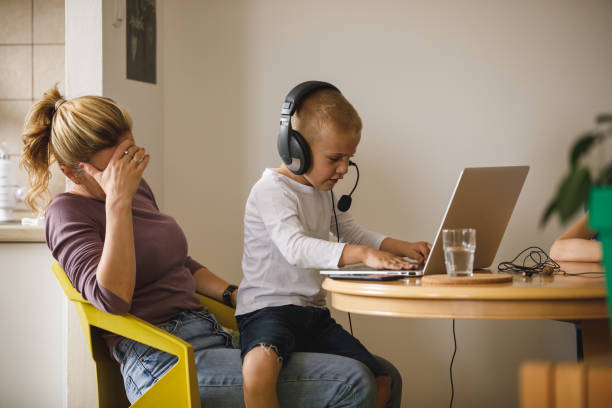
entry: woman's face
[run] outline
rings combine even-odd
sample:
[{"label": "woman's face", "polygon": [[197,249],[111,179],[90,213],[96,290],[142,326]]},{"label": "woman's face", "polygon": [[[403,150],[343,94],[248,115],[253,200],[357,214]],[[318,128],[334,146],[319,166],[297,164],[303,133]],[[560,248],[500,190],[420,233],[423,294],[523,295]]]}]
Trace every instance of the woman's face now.
[{"label": "woman's face", "polygon": [[[72,192],[103,201],[105,200],[106,196],[105,192],[95,178],[90,175],[84,170],[77,172],[76,180],[71,177],[75,184]],[[127,130],[119,139],[117,145],[100,150],[92,155],[88,163],[100,171],[104,171],[108,165],[119,144],[128,138],[133,140],[133,136],[131,132]]]}]

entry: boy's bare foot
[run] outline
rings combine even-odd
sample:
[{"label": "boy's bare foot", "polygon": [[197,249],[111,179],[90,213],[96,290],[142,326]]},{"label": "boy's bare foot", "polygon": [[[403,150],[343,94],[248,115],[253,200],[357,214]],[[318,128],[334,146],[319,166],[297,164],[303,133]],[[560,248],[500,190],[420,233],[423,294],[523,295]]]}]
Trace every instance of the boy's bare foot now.
[{"label": "boy's bare foot", "polygon": [[377,396],[375,404],[375,408],[384,408],[390,397],[391,387],[392,381],[391,377],[387,376],[380,376],[376,377],[377,389]]}]

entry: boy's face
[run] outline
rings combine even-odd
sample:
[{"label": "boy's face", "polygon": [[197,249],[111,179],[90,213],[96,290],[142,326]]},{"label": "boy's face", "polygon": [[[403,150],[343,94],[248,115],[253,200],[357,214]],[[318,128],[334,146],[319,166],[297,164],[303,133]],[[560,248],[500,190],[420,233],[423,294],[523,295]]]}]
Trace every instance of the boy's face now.
[{"label": "boy's face", "polygon": [[348,172],[349,160],[355,153],[361,136],[360,132],[349,131],[341,132],[336,129],[332,126],[326,126],[314,140],[310,145],[312,156],[312,163],[310,168],[303,176],[308,184],[319,190],[328,191],[332,189],[338,181]]}]

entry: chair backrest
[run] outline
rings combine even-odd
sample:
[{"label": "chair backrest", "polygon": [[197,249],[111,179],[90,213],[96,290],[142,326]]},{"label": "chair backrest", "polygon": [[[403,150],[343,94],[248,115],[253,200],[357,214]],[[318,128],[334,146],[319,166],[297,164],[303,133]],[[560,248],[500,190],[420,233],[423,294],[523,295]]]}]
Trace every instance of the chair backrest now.
[{"label": "chair backrest", "polygon": [[86,307],[92,307],[73,286],[61,266],[57,262],[52,265],[52,270],[67,298],[74,303],[88,344],[96,367],[96,380],[98,391],[98,406],[102,408],[109,407],[115,407],[119,408],[130,407],[130,403],[125,394],[123,380],[118,365],[111,357],[107,346],[101,335],[103,331],[98,328],[91,326],[87,319]]},{"label": "chair backrest", "polygon": [[612,364],[591,364],[570,362],[562,363],[540,362],[526,362],[521,365],[519,382],[520,390],[520,407],[525,408],[609,408],[612,404]]},{"label": "chair backrest", "polygon": [[235,309],[231,308],[226,305],[208,297],[198,294],[200,299],[200,303],[213,315],[214,315],[219,324],[225,328],[237,331],[238,329],[237,323],[235,317]]},{"label": "chair backrest", "polygon": [[54,263],[52,269],[66,296],[75,306],[96,366],[96,376],[98,391],[98,408],[117,408],[130,407],[130,403],[127,399],[119,366],[111,357],[105,342],[101,335],[104,331],[114,333],[134,340],[177,356],[178,362],[142,396],[131,407],[175,407],[195,408],[201,406],[193,350],[190,344],[175,336],[143,320],[131,315],[121,316],[106,313],[96,308],[84,299],[75,289],[59,264]]}]

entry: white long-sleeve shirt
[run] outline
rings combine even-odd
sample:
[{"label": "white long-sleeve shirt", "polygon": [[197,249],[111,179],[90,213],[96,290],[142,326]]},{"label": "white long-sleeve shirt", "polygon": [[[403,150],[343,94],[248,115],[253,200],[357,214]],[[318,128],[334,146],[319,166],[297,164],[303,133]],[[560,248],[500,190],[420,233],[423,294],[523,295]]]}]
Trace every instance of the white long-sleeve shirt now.
[{"label": "white long-sleeve shirt", "polygon": [[379,248],[385,236],[363,229],[348,212],[336,211],[341,243],[330,241],[330,233],[336,236],[336,227],[332,209],[331,194],[300,183],[271,169],[266,169],[258,182],[253,186],[246,204],[244,223],[244,248],[242,266],[244,276],[239,288],[236,314],[241,315],[269,306],[293,305],[321,307],[325,305],[325,291],[321,288],[322,278],[318,270],[337,268],[345,244],[349,243],[368,246],[375,249]]}]

